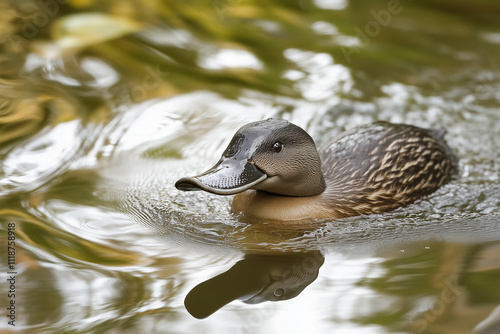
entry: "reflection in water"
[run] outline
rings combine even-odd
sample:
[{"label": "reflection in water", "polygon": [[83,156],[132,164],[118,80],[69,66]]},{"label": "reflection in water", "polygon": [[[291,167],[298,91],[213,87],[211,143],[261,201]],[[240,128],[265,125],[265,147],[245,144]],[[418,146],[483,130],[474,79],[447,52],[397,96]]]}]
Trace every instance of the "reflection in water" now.
[{"label": "reflection in water", "polygon": [[206,318],[231,301],[239,299],[246,303],[251,304],[261,303],[267,301],[278,301],[290,299],[297,296],[318,277],[319,269],[324,262],[324,258],[319,251],[304,253],[272,255],[254,254],[248,254],[227,271],[198,285],[189,292],[185,300],[185,305],[190,314],[197,318]]},{"label": "reflection in water", "polygon": [[[500,290],[498,286],[500,270],[500,246],[498,242],[479,245],[471,245],[429,241],[425,242],[405,243],[403,247],[411,254],[392,255],[381,249],[379,253],[384,254],[385,259],[376,265],[376,270],[380,270],[380,274],[375,277],[368,275],[357,282],[357,286],[369,288],[374,297],[361,298],[371,311],[364,315],[362,310],[356,313],[357,321],[372,324],[383,323],[410,333],[500,333],[500,318],[496,310],[500,302]],[[485,286],[496,287],[492,289],[485,289]],[[393,320],[400,317],[399,323]],[[380,307],[385,301],[386,307]]]}]

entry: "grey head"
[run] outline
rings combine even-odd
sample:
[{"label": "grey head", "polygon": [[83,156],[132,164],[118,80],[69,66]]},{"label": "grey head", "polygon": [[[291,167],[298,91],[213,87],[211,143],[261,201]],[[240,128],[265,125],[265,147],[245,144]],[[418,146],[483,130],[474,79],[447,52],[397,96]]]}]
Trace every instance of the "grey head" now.
[{"label": "grey head", "polygon": [[177,189],[186,191],[197,190],[202,190],[221,195],[229,195],[239,193],[249,189],[261,190],[281,195],[294,196],[308,196],[317,195],[324,191],[325,185],[321,169],[321,161],[313,139],[301,128],[285,120],[271,119],[250,123],[239,129],[234,136],[218,162],[211,168],[205,172],[196,176],[180,178],[175,185]]},{"label": "grey head", "polygon": [[255,304],[267,301],[281,301],[293,298],[297,296],[318,277],[319,270],[324,262],[324,257],[319,250],[302,253],[285,253],[277,255],[265,254],[246,254],[244,258],[236,263],[228,270],[195,286],[186,296],[184,303],[189,313],[199,319],[206,318],[231,301],[238,299],[248,304]]}]

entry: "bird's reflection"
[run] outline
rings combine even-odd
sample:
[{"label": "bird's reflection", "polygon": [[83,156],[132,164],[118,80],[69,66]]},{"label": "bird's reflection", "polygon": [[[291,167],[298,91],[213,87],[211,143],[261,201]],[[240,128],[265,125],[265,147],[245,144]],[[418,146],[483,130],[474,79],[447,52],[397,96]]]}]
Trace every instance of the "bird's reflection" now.
[{"label": "bird's reflection", "polygon": [[228,270],[194,287],[185,298],[185,307],[191,315],[199,319],[206,318],[231,301],[238,299],[246,303],[253,304],[269,301],[279,301],[293,298],[300,294],[303,290],[317,278],[319,269],[324,262],[324,257],[318,250],[313,252],[276,255],[248,254]]}]

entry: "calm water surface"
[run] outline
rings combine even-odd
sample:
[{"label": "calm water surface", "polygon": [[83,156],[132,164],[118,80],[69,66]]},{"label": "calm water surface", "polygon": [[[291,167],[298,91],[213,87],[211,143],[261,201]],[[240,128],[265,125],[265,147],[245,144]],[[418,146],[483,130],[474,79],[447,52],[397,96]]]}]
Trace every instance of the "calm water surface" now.
[{"label": "calm water surface", "polygon": [[[345,1],[215,1],[204,2],[72,1],[67,4],[51,1],[0,2],[0,223],[1,315],[0,332],[50,333],[500,333],[500,57],[500,6],[497,1]],[[390,213],[323,222],[311,226],[246,225],[228,213],[231,198],[199,192],[178,192],[173,185],[179,177],[199,173],[215,163],[237,129],[245,123],[270,117],[283,117],[306,129],[320,147],[354,126],[380,120],[447,129],[447,140],[460,158],[460,177],[421,201]],[[15,232],[15,262],[10,268],[8,254],[9,230]],[[15,327],[9,324],[7,305],[15,301]],[[10,272],[15,271],[15,297],[8,295]]]}]

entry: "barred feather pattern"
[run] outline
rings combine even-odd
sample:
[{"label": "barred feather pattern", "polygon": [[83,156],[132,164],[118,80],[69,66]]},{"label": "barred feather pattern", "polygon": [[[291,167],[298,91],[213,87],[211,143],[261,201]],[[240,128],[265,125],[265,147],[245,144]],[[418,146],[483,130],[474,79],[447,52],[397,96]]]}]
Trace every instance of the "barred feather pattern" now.
[{"label": "barred feather pattern", "polygon": [[338,139],[335,144],[320,152],[323,172],[327,187],[321,197],[328,200],[328,205],[336,217],[344,217],[389,211],[401,206],[405,206],[426,195],[430,194],[449,181],[458,173],[458,159],[443,139],[444,131],[423,129],[407,125],[378,122],[354,130]]}]

